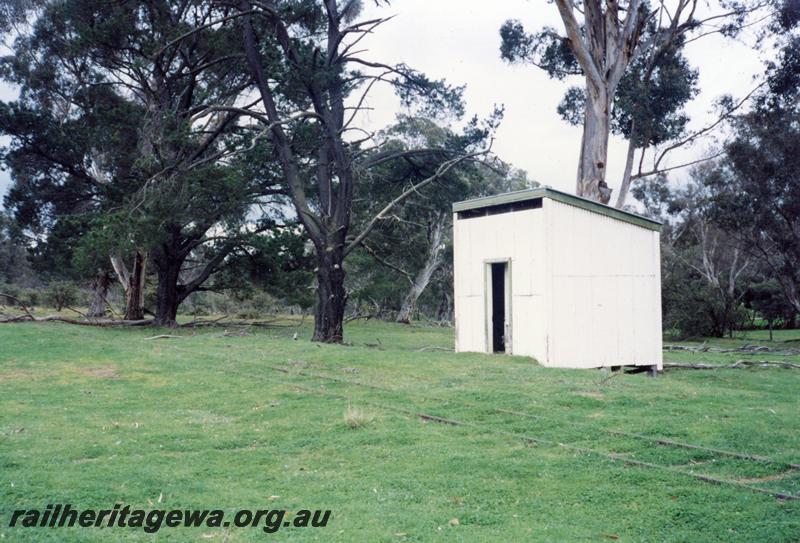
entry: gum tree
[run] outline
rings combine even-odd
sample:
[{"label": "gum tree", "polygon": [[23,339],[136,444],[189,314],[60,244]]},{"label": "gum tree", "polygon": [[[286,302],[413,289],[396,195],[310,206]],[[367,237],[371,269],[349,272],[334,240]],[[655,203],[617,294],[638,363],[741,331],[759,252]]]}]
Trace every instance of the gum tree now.
[{"label": "gum tree", "polygon": [[348,296],[345,287],[345,257],[360,245],[379,220],[415,191],[439,178],[461,163],[482,153],[444,157],[432,174],[379,208],[375,216],[357,233],[351,233],[353,201],[367,181],[365,173],[376,166],[405,157],[431,152],[424,149],[397,151],[372,149],[374,138],[359,125],[367,94],[377,84],[393,85],[405,106],[417,105],[430,112],[452,111],[457,115],[462,112],[461,90],[433,80],[402,64],[390,64],[369,58],[359,45],[368,34],[376,31],[388,18],[359,19],[361,3],[357,1],[311,0],[269,2],[242,0],[238,5],[242,28],[242,40],[247,62],[263,113],[261,122],[269,131],[294,208],[315,249],[317,292],[313,340],[325,342],[342,342],[344,314]]},{"label": "gum tree", "polygon": [[[554,0],[564,27],[563,34],[551,27],[529,34],[518,20],[509,20],[501,28],[501,56],[508,61],[530,63],[543,69],[552,77],[583,76],[583,87],[566,97],[574,103],[579,94],[583,130],[577,175],[576,194],[608,204],[612,194],[606,182],[609,135],[614,126],[613,114],[615,106],[627,106],[628,124],[620,131],[630,140],[622,191],[617,206],[623,206],[632,177],[633,153],[637,147],[644,147],[661,142],[654,131],[648,136],[647,125],[658,124],[663,114],[674,115],[692,94],[684,91],[669,96],[667,111],[636,111],[636,102],[658,105],[651,87],[666,82],[658,68],[674,64],[685,76],[693,73],[680,63],[680,50],[687,43],[711,34],[735,35],[751,22],[748,16],[761,10],[768,12],[774,2],[756,0],[752,2],[727,2],[720,4],[718,12],[709,13],[698,0],[682,0],[651,2],[639,0],[616,1],[594,0]],[[714,124],[678,140],[676,145],[668,150],[690,143],[719,124]],[[664,154],[658,154],[652,171],[639,171],[638,178],[654,175],[667,170],[662,164]],[[621,90],[636,93],[635,102],[622,105],[618,95]],[[682,135],[682,127],[676,134],[668,124],[662,127],[673,138]],[[722,116],[728,117],[733,110],[725,109]],[[673,83],[681,83],[679,74]],[[628,84],[622,84],[627,76]]]}]

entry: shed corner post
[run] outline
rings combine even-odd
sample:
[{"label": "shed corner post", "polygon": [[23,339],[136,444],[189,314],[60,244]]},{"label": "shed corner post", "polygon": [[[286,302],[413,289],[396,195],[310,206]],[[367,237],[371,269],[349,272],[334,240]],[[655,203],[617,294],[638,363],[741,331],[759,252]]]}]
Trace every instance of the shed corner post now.
[{"label": "shed corner post", "polygon": [[456,240],[458,227],[457,226],[458,213],[453,211],[452,224],[453,267],[453,317],[454,339],[454,352],[459,352],[459,300],[458,302],[459,294],[457,284],[457,280],[458,270],[456,264],[457,260],[456,256],[458,250]]},{"label": "shed corner post", "polygon": [[553,286],[553,227],[552,227],[554,211],[551,198],[543,197],[542,202],[542,210],[544,214],[543,226],[544,230],[543,242],[544,266],[544,279],[545,287],[543,291],[543,305],[545,309],[544,323],[545,345],[545,357],[544,366],[552,366],[551,354],[552,350],[553,312],[554,305]]}]

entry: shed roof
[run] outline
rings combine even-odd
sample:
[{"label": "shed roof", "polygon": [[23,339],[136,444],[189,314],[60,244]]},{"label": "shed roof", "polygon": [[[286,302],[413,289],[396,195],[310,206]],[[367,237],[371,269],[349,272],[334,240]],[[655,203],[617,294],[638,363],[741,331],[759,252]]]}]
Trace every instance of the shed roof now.
[{"label": "shed roof", "polygon": [[626,222],[649,229],[660,231],[662,223],[644,216],[622,210],[591,200],[564,192],[548,187],[536,187],[538,188],[527,189],[453,203],[453,211],[457,212],[490,207],[540,198],[547,198]]}]

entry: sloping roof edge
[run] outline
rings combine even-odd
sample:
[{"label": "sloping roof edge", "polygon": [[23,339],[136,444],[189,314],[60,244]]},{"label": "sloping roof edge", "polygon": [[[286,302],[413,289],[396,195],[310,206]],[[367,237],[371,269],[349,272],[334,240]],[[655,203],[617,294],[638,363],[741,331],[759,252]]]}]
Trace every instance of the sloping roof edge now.
[{"label": "sloping roof edge", "polygon": [[454,203],[452,207],[453,211],[457,212],[488,207],[540,198],[547,198],[636,225],[653,230],[660,231],[662,226],[661,222],[630,212],[621,210],[598,202],[564,192],[548,187],[537,187],[490,196],[472,199]]}]

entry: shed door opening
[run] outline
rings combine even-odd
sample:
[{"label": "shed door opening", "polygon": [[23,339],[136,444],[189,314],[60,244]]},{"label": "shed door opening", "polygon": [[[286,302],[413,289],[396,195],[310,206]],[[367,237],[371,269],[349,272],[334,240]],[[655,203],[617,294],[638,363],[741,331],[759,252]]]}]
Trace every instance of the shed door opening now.
[{"label": "shed door opening", "polygon": [[506,282],[508,262],[491,263],[491,340],[492,352],[506,352],[506,337],[507,313],[506,309],[507,291],[507,280]]}]

